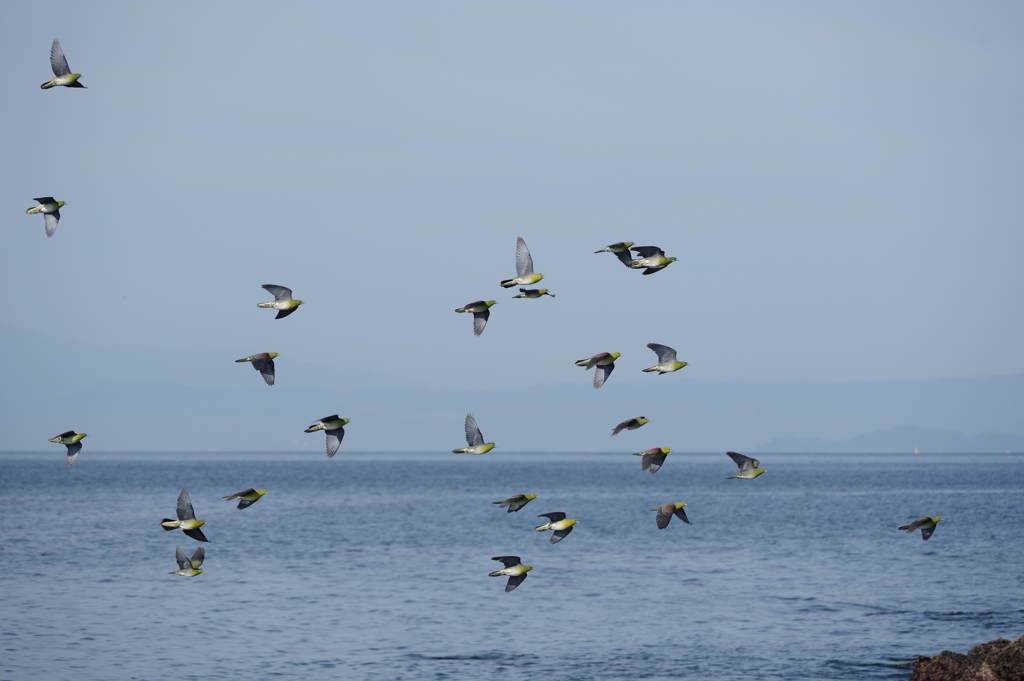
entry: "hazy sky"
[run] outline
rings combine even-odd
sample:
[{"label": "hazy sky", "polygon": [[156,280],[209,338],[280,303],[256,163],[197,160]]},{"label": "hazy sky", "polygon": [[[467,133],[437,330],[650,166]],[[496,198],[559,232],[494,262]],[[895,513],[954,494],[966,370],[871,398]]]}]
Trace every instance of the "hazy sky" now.
[{"label": "hazy sky", "polygon": [[[167,345],[161,364],[190,361],[173,347],[194,344],[221,346],[239,357],[266,349],[304,360],[413,376],[444,385],[508,387],[581,380],[574,360],[602,351],[623,351],[618,380],[645,380],[639,369],[655,363],[646,342],[676,346],[692,378],[819,379],[935,378],[1023,372],[1022,89],[1024,5],[1014,2],[587,3],[492,3],[1,3],[2,116],[0,259],[6,325],[90,342]],[[621,239],[662,247],[680,260],[655,276],[643,277],[594,250]],[[556,299],[515,300],[497,282],[514,275],[515,239],[522,235]],[[88,90],[39,89],[50,77],[49,48],[56,37]],[[283,322],[255,304],[269,299],[264,283],[289,285],[307,304]],[[68,202],[55,237],[45,238],[42,217],[23,214],[46,194]],[[481,338],[454,308],[480,298],[499,301]]]}]

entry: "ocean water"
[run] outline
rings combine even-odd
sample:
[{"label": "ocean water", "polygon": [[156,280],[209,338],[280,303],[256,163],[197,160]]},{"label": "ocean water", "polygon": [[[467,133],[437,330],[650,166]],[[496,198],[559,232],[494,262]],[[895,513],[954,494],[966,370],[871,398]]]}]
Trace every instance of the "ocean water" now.
[{"label": "ocean water", "polygon": [[[651,476],[629,454],[342,454],[330,461],[321,454],[103,454],[86,449],[72,468],[63,466],[64,452],[0,454],[0,539],[4,568],[0,583],[0,680],[227,679],[697,679],[907,679],[911,658],[1024,633],[1024,457],[1010,455],[764,455],[766,474],[753,481],[725,480],[737,470],[725,455],[670,454],[662,470]],[[204,573],[191,579],[171,575],[176,544],[190,553],[201,544],[158,525],[173,515],[179,489],[187,488],[209,539]],[[515,554],[535,568],[519,589],[506,594],[491,556]],[[581,523],[557,546],[533,529],[549,511],[564,511]],[[659,531],[650,507],[685,500],[692,526],[675,519]],[[924,514],[945,516],[929,542],[895,529]],[[270,494],[242,512],[221,497],[251,487],[268,489]],[[537,493],[539,498],[512,515],[490,503],[516,493]]]}]

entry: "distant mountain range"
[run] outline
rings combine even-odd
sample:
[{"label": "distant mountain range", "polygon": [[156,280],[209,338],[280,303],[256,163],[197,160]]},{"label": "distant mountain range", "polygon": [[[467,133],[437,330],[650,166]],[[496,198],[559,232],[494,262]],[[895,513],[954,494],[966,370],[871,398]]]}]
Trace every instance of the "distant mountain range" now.
[{"label": "distant mountain range", "polygon": [[[704,381],[690,379],[682,372],[630,382],[612,379],[599,391],[590,387],[591,375],[581,370],[578,382],[521,389],[456,389],[363,369],[338,369],[283,357],[278,363],[278,384],[268,388],[251,367],[233,362],[243,354],[216,347],[99,346],[0,326],[6,366],[0,402],[0,450],[52,450],[47,439],[68,429],[87,432],[86,449],[117,451],[314,451],[323,448],[323,435],[301,432],[314,420],[336,413],[352,419],[342,448],[354,451],[447,451],[464,446],[463,421],[467,412],[474,413],[487,440],[499,444],[490,456],[512,451],[637,451],[660,445],[682,451],[914,451],[1024,451],[1024,375],[909,381],[820,382]],[[652,421],[641,429],[610,437],[616,423],[642,414]]]}]

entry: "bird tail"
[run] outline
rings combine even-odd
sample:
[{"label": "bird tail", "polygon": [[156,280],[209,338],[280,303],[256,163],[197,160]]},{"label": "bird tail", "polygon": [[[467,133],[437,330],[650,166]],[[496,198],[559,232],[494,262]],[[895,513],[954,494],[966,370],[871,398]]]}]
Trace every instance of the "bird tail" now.
[{"label": "bird tail", "polygon": [[455,310],[458,313],[465,313],[467,310],[464,308],[459,308]]},{"label": "bird tail", "polygon": [[176,523],[177,521],[170,519],[165,518],[161,522],[161,527],[166,531],[171,531],[179,528],[175,526],[167,526],[166,523]]},{"label": "bird tail", "polygon": [[908,524],[907,526],[903,526],[898,528],[898,530],[908,530],[909,526]]},{"label": "bird tail", "polygon": [[48,82],[41,85],[41,89],[49,89],[55,87],[55,85],[53,81],[48,81]]},{"label": "bird tail", "polygon": [[641,370],[644,372],[651,372],[658,371],[658,367],[656,366],[654,367],[653,367]]},{"label": "bird tail", "polygon": [[546,523],[546,524],[539,526],[538,526],[534,529],[537,531],[543,531],[551,529],[550,527],[550,523]]},{"label": "bird tail", "polygon": [[509,280],[505,280],[500,283],[501,286],[505,288],[510,288],[516,286],[514,278]]},{"label": "bird tail", "polygon": [[262,308],[273,308],[273,303],[259,303],[258,302],[257,307]]},{"label": "bird tail", "polygon": [[488,576],[493,577],[498,577],[502,576],[502,571],[499,570],[491,573],[490,572]]}]

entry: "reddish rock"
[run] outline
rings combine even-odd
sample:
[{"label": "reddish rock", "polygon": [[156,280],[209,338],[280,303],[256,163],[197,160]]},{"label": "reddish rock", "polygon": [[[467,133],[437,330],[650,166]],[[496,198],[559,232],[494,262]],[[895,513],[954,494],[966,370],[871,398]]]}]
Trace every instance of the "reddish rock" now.
[{"label": "reddish rock", "polygon": [[1012,642],[1002,639],[998,639],[978,645],[971,649],[967,655],[946,651],[932,657],[921,656],[912,663],[913,671],[910,681],[1024,681],[1024,635]]}]

